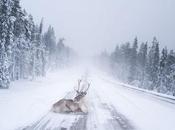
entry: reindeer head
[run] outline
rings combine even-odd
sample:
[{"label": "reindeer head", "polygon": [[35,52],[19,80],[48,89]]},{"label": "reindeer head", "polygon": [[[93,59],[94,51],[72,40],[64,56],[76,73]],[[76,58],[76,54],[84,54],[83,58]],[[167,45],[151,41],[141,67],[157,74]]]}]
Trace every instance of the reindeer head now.
[{"label": "reindeer head", "polygon": [[78,80],[78,87],[79,88],[75,89],[76,93],[76,98],[75,96],[74,101],[78,101],[77,102],[81,100],[87,93],[88,90],[90,86],[90,83],[86,82],[84,82],[81,86],[82,80]]}]

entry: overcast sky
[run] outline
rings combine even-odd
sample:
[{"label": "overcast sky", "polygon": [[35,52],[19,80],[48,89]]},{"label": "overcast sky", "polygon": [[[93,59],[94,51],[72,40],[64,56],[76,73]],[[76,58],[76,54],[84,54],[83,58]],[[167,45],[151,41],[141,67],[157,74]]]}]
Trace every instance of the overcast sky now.
[{"label": "overcast sky", "polygon": [[43,16],[46,27],[50,24],[55,28],[57,38],[65,37],[67,45],[79,51],[81,54],[86,55],[97,53],[106,49],[107,50],[112,51],[117,44],[133,40],[136,35],[140,41],[147,41],[151,42],[153,36],[156,36],[160,42],[161,46],[166,46],[167,44],[168,48],[175,49],[175,0],[21,0],[22,6],[30,13],[34,16],[34,20],[39,23],[39,22]]}]

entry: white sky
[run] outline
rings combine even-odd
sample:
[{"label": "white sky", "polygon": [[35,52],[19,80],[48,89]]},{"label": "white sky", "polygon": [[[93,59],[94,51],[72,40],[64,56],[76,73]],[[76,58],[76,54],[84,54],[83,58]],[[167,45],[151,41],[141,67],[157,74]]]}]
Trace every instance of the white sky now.
[{"label": "white sky", "polygon": [[107,50],[111,51],[115,48],[116,44],[125,42],[130,41],[132,42],[135,36],[138,36],[139,41],[147,41],[151,42],[153,37],[156,36],[160,42],[161,46],[167,45],[169,49],[175,49],[175,0],[21,0],[22,6],[30,13],[34,16],[34,20],[39,23],[39,22],[43,16],[46,27],[50,24],[54,27],[56,32],[57,38],[65,37],[67,45],[73,48],[82,54],[87,55],[97,53],[106,49]]}]

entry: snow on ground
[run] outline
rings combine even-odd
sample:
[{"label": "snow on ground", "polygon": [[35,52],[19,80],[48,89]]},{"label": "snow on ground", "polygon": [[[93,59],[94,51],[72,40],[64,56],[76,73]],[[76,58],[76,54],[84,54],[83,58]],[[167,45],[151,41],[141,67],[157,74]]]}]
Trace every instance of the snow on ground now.
[{"label": "snow on ground", "polygon": [[140,130],[166,130],[164,129],[172,130],[174,129],[175,111],[175,101],[174,103],[170,103],[159,99],[161,98],[157,97],[145,94],[146,93],[136,91],[126,87],[123,87],[120,83],[115,81],[111,82],[112,79],[102,73],[98,72],[98,75],[94,75],[93,79],[97,79],[93,81],[96,87],[94,87],[99,94],[99,95],[104,102],[108,102],[111,104],[113,104],[118,111],[127,117],[127,119],[131,121],[136,128]]},{"label": "snow on ground", "polygon": [[121,83],[116,81],[105,73],[91,67],[88,68],[88,72],[89,76],[88,79],[91,83],[91,87],[89,90],[87,97],[88,101],[89,111],[88,115],[71,115],[57,114],[49,112],[53,103],[64,97],[70,91],[72,91],[77,82],[77,79],[81,77],[86,71],[87,67],[83,67],[77,66],[77,67],[61,70],[48,74],[46,78],[41,78],[34,81],[20,81],[14,82],[9,90],[0,90],[0,130],[14,130],[28,126],[33,126],[29,127],[34,129],[57,128],[81,129],[98,130],[103,130],[107,129],[114,130],[116,129],[121,130],[130,130],[134,129],[139,130],[174,130],[175,110],[175,102],[168,102],[156,96],[153,96],[140,91],[136,91],[127,87],[123,87]]},{"label": "snow on ground", "polygon": [[48,74],[46,78],[37,79],[36,81],[20,81],[14,82],[9,90],[0,90],[0,130],[13,130],[14,128],[18,128],[19,126],[23,126],[31,123],[39,118],[40,118],[51,109],[51,105],[59,99],[64,97],[67,92],[71,90],[73,90],[73,85],[75,85],[77,80],[80,76],[76,71],[77,70],[71,70],[71,72],[68,68],[67,70],[62,70]]}]

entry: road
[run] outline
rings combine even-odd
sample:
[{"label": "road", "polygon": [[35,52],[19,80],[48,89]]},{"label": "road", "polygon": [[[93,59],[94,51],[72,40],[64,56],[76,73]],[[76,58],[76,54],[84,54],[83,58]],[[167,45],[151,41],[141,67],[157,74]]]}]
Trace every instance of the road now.
[{"label": "road", "polygon": [[171,101],[171,103],[161,99],[155,96],[147,94],[124,87],[118,82],[106,74],[96,70],[91,70],[88,76],[88,80],[92,83],[88,93],[86,99],[88,106],[89,111],[87,115],[77,114],[62,114],[50,112],[50,111],[41,118],[30,125],[26,126],[21,129],[26,130],[108,130],[106,129],[113,130],[163,130],[167,129],[169,130],[173,130],[174,126],[175,114],[175,106]]},{"label": "road", "polygon": [[99,95],[98,94],[95,89],[91,89],[87,98],[88,100],[89,111],[88,114],[80,114],[82,113],[74,114],[61,114],[57,113],[49,112],[45,115],[39,120],[30,126],[23,128],[23,130],[104,130],[108,129],[113,130],[133,130],[134,128],[130,123],[126,117],[119,113],[118,112],[113,105],[108,103],[109,102],[103,102]]}]

